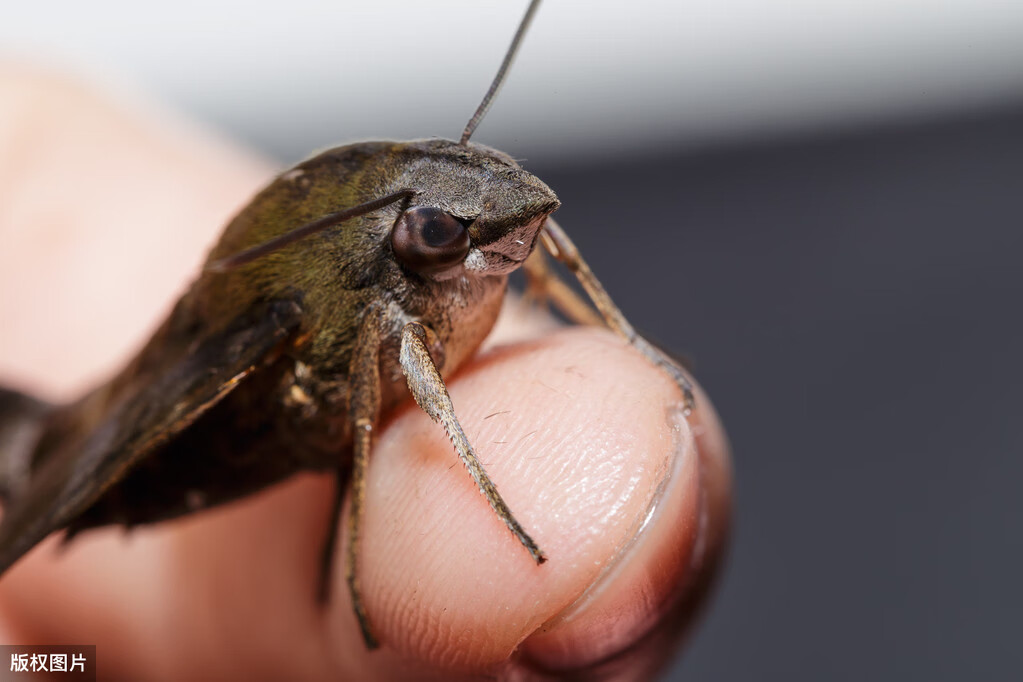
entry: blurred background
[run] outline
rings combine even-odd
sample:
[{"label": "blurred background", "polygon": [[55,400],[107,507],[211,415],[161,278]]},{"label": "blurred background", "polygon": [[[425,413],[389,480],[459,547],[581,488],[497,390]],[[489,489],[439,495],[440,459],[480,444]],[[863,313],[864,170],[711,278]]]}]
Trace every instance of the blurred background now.
[{"label": "blurred background", "polygon": [[[558,216],[621,307],[652,338],[693,358],[697,375],[714,398],[733,440],[737,482],[737,525],[729,566],[708,614],[666,679],[933,680],[1010,679],[1023,670],[1021,626],[1023,431],[1020,426],[1023,173],[1023,3],[1007,0],[869,0],[550,2],[542,7],[509,81],[474,139],[505,150],[550,184],[564,202]],[[487,87],[526,2],[235,2],[184,0],[166,6],[110,0],[13,4],[3,10],[1,49],[148,95],[288,164],[336,143],[368,138],[456,137]]]}]

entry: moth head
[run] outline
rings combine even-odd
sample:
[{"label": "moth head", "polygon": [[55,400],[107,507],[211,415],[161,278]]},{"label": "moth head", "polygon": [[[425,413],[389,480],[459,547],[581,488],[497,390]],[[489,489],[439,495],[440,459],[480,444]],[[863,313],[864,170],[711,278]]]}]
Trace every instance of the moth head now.
[{"label": "moth head", "polygon": [[[233,221],[207,263],[207,271],[226,272],[281,251],[296,262],[329,253],[348,270],[387,253],[400,268],[425,280],[442,281],[455,277],[503,275],[518,267],[530,254],[547,217],[561,204],[550,188],[503,153],[480,145],[437,140],[402,143],[367,143],[326,151],[280,176]],[[351,173],[357,161],[360,172]]]},{"label": "moth head", "polygon": [[403,267],[427,278],[439,281],[460,275],[503,275],[518,267],[530,254],[546,219],[561,204],[552,190],[536,177],[520,168],[514,160],[499,151],[477,144],[457,144],[443,139],[407,143],[399,154],[405,156],[399,166],[404,169],[393,186],[415,188],[415,193],[395,222],[390,234],[390,245],[395,258]]}]

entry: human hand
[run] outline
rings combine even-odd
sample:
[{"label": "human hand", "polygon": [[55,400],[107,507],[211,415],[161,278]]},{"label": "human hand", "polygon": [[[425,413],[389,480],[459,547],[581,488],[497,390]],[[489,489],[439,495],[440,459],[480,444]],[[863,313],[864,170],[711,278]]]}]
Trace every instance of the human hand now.
[{"label": "human hand", "polygon": [[[680,392],[668,378],[607,331],[577,328],[561,330],[542,314],[512,305],[493,337],[498,342],[460,371],[448,385],[460,420],[506,500],[550,558],[536,567],[480,496],[440,428],[410,402],[387,419],[371,455],[360,569],[367,608],[384,648],[371,654],[362,643],[337,561],[333,602],[324,610],[314,601],[318,553],[332,494],[330,476],[305,475],[234,504],[176,521],[133,530],[105,529],[84,534],[60,553],[53,537],[0,578],[0,642],[96,644],[103,677],[131,679],[453,679],[486,673],[522,678],[601,672],[617,679],[646,679],[674,654],[717,562],[728,526],[729,484],[726,441],[706,396],[697,392],[697,409],[687,422],[680,414]],[[158,321],[228,218],[272,174],[268,164],[177,122],[133,115],[73,84],[10,64],[0,70],[0,229],[0,320],[0,376],[51,396],[70,398],[117,367]]]}]

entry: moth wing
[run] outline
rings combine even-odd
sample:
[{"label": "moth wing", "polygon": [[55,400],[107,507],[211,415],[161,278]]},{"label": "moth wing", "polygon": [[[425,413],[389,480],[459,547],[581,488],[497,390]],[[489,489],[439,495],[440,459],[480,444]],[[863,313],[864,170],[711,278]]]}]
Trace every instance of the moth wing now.
[{"label": "moth wing", "polygon": [[300,325],[301,310],[295,302],[269,302],[238,318],[220,332],[209,335],[197,343],[188,338],[187,325],[175,325],[175,318],[181,318],[181,304],[157,335],[162,353],[150,353],[153,342],[123,375],[67,409],[68,415],[56,414],[58,425],[63,415],[72,426],[64,425],[54,447],[38,465],[23,488],[12,491],[10,502],[4,505],[0,534],[0,574],[53,531],[61,529],[78,516],[152,450],[183,430],[240,384],[244,378],[273,357]]}]

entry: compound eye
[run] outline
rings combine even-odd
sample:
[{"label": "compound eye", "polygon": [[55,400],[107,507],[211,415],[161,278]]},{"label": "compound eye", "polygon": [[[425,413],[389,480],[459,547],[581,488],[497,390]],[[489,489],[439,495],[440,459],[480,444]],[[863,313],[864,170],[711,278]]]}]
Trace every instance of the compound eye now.
[{"label": "compound eye", "polygon": [[396,256],[404,266],[422,275],[433,275],[447,270],[461,262],[469,252],[470,240],[467,227],[463,222],[441,209],[430,207],[415,207],[404,212],[393,228],[391,236],[392,247]]}]

